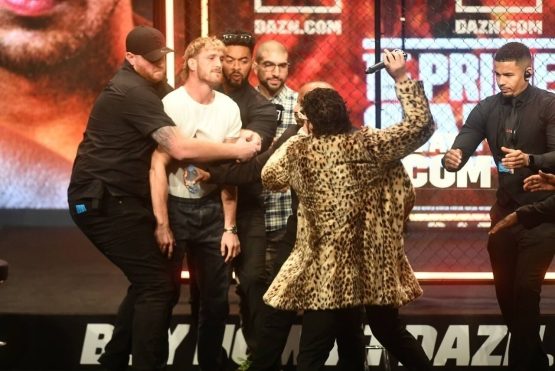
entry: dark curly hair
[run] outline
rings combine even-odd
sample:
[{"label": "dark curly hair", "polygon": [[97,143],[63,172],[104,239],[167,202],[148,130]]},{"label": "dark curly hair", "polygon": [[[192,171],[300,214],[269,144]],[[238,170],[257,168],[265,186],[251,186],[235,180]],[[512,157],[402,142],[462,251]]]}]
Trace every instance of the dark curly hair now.
[{"label": "dark curly hair", "polygon": [[529,48],[525,45],[519,42],[509,42],[498,49],[496,53],[494,59],[497,62],[507,62],[514,61],[518,64],[528,64],[531,60],[531,54]]},{"label": "dark curly hair", "polygon": [[316,137],[320,136],[329,135],[342,134],[350,132],[352,127],[345,101],[336,90],[327,88],[317,88],[305,94],[302,104],[302,109],[313,127],[312,129],[313,133]]}]

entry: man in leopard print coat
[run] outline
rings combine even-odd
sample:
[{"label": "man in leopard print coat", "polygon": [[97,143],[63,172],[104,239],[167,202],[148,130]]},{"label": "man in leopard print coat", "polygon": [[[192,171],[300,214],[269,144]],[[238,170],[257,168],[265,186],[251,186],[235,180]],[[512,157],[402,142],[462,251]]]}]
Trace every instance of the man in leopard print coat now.
[{"label": "man in leopard print coat", "polygon": [[[319,370],[333,344],[334,335],[346,323],[357,323],[349,320],[364,305],[368,313],[386,308],[388,319],[397,332],[399,326],[397,308],[415,299],[422,292],[404,252],[402,231],[406,213],[411,207],[412,191],[403,169],[393,165],[426,142],[434,131],[434,125],[422,84],[408,79],[401,52],[386,52],[386,68],[396,82],[396,88],[404,113],[404,121],[385,130],[364,129],[350,134],[350,123],[344,102],[337,92],[330,89],[316,89],[305,97],[302,107],[308,119],[312,135],[293,138],[268,161],[262,173],[263,184],[270,189],[279,190],[289,185],[297,192],[300,201],[296,246],[264,297],[265,301],[276,308],[305,311],[298,364],[298,371]],[[426,370],[431,367],[420,347],[416,351],[413,337],[410,351],[393,343],[410,334],[404,333],[391,344],[383,344],[409,368],[410,354],[421,359],[413,370]]]}]

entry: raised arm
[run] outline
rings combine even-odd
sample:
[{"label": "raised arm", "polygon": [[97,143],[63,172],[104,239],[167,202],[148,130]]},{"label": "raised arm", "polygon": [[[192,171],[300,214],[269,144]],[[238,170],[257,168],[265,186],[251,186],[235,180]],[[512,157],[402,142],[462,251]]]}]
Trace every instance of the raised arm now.
[{"label": "raised arm", "polygon": [[395,81],[396,92],[401,104],[403,112],[403,121],[384,130],[372,130],[364,129],[360,132],[366,139],[368,150],[375,155],[376,159],[383,162],[389,162],[403,158],[423,145],[433,134],[435,128],[428,101],[425,95],[423,86],[421,82],[408,79],[404,58],[402,52],[390,52],[386,50],[384,62],[388,72]]}]

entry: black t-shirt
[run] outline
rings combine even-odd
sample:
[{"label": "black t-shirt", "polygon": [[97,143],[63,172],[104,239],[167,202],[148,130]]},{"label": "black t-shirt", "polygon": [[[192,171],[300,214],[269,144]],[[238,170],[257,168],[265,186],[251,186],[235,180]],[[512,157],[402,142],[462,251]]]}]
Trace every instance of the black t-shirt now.
[{"label": "black t-shirt", "polygon": [[115,75],[98,97],[92,109],[83,140],[80,144],[74,164],[67,196],[70,201],[85,198],[96,198],[102,187],[115,196],[128,196],[149,198],[149,172],[151,155],[157,144],[151,137],[151,133],[163,126],[174,126],[173,121],[165,114],[161,100],[172,88],[166,83],[152,84],[136,73],[131,65],[126,61],[124,65]]},{"label": "black t-shirt", "polygon": [[[211,177],[210,183],[221,184],[234,184],[239,185],[238,210],[238,215],[249,213],[252,208],[263,208],[263,201],[260,197],[263,188],[259,178],[263,163],[253,159],[245,164],[238,164],[234,161],[216,164],[208,167]],[[235,101],[239,107],[243,129],[249,129],[259,134],[262,140],[261,151],[266,151],[272,142],[276,133],[277,125],[277,113],[275,105],[253,88],[249,83],[245,82],[240,88],[231,92],[227,95]]]},{"label": "black t-shirt", "polygon": [[275,136],[277,128],[277,113],[275,105],[263,96],[246,81],[240,88],[227,94],[231,98],[236,102],[239,107],[242,123],[242,128],[251,130],[259,134],[262,140],[261,151],[268,149]]}]

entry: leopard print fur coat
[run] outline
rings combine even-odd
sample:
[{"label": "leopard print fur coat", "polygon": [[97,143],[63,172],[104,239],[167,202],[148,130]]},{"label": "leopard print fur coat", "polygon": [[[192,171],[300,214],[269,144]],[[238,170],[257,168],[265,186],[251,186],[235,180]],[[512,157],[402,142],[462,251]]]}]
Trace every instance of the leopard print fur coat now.
[{"label": "leopard print fur coat", "polygon": [[403,108],[404,118],[402,122],[383,130],[363,129],[355,133],[321,137],[295,136],[278,149],[263,169],[262,180],[267,189],[279,191],[290,185],[297,193],[299,200],[297,239],[294,249],[264,296],[265,303],[277,308],[291,310],[321,310],[372,304],[401,306],[421,295],[422,291],[404,252],[403,229],[405,218],[414,201],[414,191],[407,175],[399,160],[417,149],[429,139],[435,128],[421,82],[407,80],[396,85],[397,94]]}]

